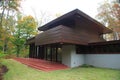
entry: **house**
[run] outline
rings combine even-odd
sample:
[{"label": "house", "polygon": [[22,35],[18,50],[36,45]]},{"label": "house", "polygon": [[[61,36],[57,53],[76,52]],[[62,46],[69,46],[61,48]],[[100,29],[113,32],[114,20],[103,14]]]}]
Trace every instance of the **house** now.
[{"label": "house", "polygon": [[29,57],[31,58],[35,58],[47,60],[61,63],[66,65],[70,67],[76,67],[85,64],[92,65],[98,67],[104,67],[109,68],[120,69],[120,40],[111,41],[107,41],[101,36],[104,34],[112,33],[112,31],[95,20],[81,11],[77,9],[74,10],[46,24],[41,27],[38,28],[38,30],[43,31],[43,32],[30,39],[27,40],[27,44],[30,46]]}]

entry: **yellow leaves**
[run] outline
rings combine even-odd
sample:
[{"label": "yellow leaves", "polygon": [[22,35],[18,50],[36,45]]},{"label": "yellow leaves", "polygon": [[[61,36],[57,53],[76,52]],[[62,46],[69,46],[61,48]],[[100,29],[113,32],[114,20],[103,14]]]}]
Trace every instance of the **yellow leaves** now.
[{"label": "yellow leaves", "polygon": [[20,24],[24,21],[22,20],[19,20],[17,21],[19,25]]},{"label": "yellow leaves", "polygon": [[19,20],[18,21],[17,29],[18,27],[17,31],[19,29],[20,30],[20,34],[24,35],[26,38],[30,37],[36,34],[37,30],[36,31],[37,23],[33,17],[29,15],[30,16],[24,16]]},{"label": "yellow leaves", "polygon": [[30,15],[28,16],[26,16],[22,18],[23,21],[27,21],[25,20],[29,21],[31,20],[31,21],[35,19]]},{"label": "yellow leaves", "polygon": [[[119,34],[120,30],[120,5],[117,3],[104,2],[103,5],[102,3],[98,9],[98,13],[97,17],[99,21],[109,28],[113,30],[114,32],[118,32]],[[107,35],[106,37],[113,39],[116,37],[114,33]],[[112,35],[113,38],[111,38]]]},{"label": "yellow leaves", "polygon": [[[98,13],[99,12],[97,16],[99,20],[100,19],[102,19],[100,20],[111,27],[113,26],[114,27],[120,23],[116,23],[119,22],[120,21],[120,5],[116,3],[112,3],[106,2],[101,5],[100,6],[98,9]],[[120,26],[120,25],[119,24],[119,26]],[[118,21],[118,20],[119,20],[119,21]]]}]

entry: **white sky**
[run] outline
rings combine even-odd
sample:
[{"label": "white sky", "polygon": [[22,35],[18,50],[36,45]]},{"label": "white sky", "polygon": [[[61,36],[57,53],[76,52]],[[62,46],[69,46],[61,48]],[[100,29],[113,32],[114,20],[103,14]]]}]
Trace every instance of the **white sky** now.
[{"label": "white sky", "polygon": [[44,13],[49,14],[52,16],[53,16],[58,13],[62,14],[61,15],[73,10],[77,8],[90,16],[94,18],[95,17],[97,13],[97,9],[99,5],[99,3],[103,2],[105,0],[24,0],[22,3],[22,9],[24,14],[27,15],[31,15],[37,18],[38,20],[40,17],[41,11],[42,13],[46,12]]}]

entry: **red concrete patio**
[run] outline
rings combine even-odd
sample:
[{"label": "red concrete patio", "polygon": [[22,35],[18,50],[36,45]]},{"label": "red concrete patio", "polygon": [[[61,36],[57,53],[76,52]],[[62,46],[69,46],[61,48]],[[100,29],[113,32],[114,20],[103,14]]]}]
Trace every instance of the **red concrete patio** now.
[{"label": "red concrete patio", "polygon": [[15,60],[30,67],[40,70],[48,72],[50,71],[59,70],[67,69],[70,68],[62,64],[54,62],[44,60],[31,58],[14,58],[14,60]]}]

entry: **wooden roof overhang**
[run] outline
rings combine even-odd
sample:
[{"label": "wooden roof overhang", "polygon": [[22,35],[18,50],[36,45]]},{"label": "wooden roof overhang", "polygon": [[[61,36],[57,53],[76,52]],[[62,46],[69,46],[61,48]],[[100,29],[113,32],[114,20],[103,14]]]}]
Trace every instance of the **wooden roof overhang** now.
[{"label": "wooden roof overhang", "polygon": [[76,24],[76,20],[81,21],[82,19],[85,23],[86,21],[86,24],[91,25],[86,27],[90,28],[89,27],[93,29],[95,29],[95,31],[99,32],[99,34],[111,33],[113,31],[109,29],[97,21],[92,18],[81,11],[77,9],[76,9],[72,11],[54,20],[38,28],[38,30],[42,31],[46,31],[46,30],[50,29],[59,25],[63,25],[71,27],[71,26],[74,27],[72,26]]},{"label": "wooden roof overhang", "polygon": [[34,37],[27,39],[26,43],[27,45],[35,43],[35,37]]},{"label": "wooden roof overhang", "polygon": [[101,42],[89,43],[88,50],[89,48],[88,54],[90,50],[92,52],[90,53],[103,54],[120,54],[120,40],[116,40],[112,41],[107,41]]},{"label": "wooden roof overhang", "polygon": [[35,42],[36,42],[35,45],[41,45],[52,44],[56,43],[65,44],[63,43],[68,44],[76,44],[87,45],[87,41],[86,43],[83,37],[80,37],[80,35],[74,32],[73,32],[72,28],[67,27],[62,25],[60,25],[56,27],[43,32],[43,33],[38,34],[36,37]]},{"label": "wooden roof overhang", "polygon": [[108,41],[100,42],[89,43],[89,45],[97,45],[95,46],[99,45],[97,46],[102,45],[114,45],[115,44],[120,45],[120,40],[116,40],[112,41]]}]

